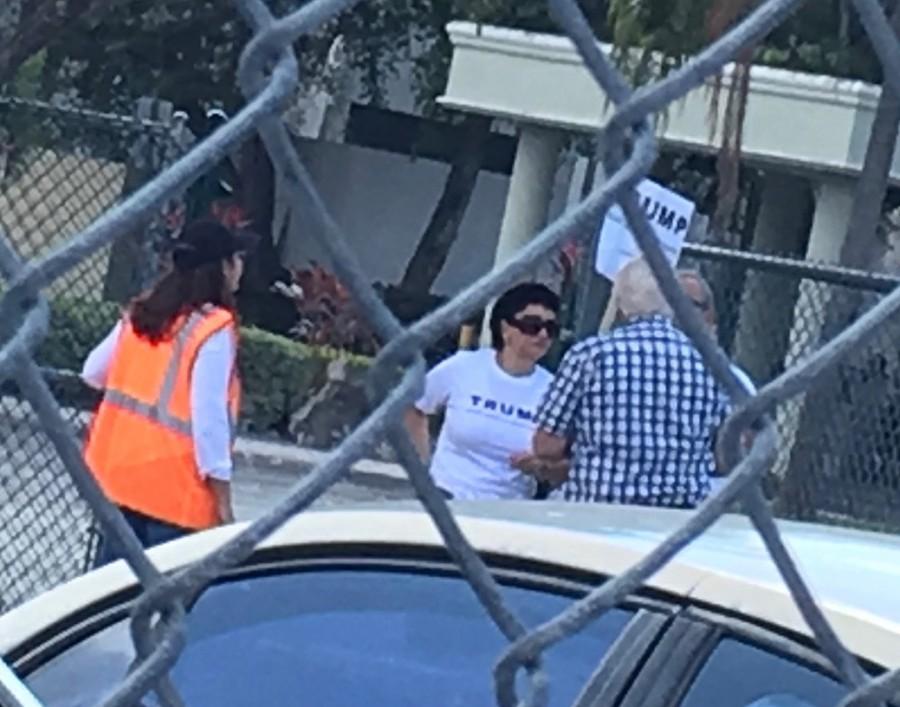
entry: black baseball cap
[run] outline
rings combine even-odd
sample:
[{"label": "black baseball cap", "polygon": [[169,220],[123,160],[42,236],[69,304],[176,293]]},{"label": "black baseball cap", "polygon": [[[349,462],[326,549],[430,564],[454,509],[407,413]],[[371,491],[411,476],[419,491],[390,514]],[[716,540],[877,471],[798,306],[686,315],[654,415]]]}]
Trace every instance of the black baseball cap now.
[{"label": "black baseball cap", "polygon": [[259,243],[259,235],[245,230],[233,230],[212,219],[203,219],[190,223],[175,242],[172,255],[175,267],[181,270],[190,270],[215,262],[225,260],[239,253],[247,253],[253,251]]}]

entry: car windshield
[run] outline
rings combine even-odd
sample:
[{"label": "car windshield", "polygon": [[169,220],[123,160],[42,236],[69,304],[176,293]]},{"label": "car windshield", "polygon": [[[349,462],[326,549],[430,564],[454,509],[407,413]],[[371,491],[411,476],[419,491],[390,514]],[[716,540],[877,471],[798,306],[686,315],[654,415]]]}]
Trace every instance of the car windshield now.
[{"label": "car windshield", "polygon": [[[242,578],[211,587],[188,615],[188,645],[171,674],[187,704],[229,705],[309,703],[318,707],[357,707],[362,704],[401,706],[431,704],[468,706],[495,705],[491,669],[505,642],[463,580],[432,574],[391,571],[321,570]],[[132,656],[126,621],[120,621],[70,648],[31,673],[26,681],[48,707],[73,707],[97,703],[124,676]],[[544,653],[551,680],[551,705],[569,705],[634,612],[615,608],[584,631]],[[504,586],[504,599],[529,626],[536,626],[564,608],[571,597],[533,589]]]}]

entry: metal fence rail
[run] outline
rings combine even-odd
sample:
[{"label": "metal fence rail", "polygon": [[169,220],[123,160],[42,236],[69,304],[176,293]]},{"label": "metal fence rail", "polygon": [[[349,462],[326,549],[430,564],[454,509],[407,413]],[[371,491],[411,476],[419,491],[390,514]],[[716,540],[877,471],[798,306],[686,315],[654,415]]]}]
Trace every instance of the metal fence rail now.
[{"label": "metal fence rail", "polygon": [[[0,177],[0,231],[19,256],[35,260],[59,249],[126,194],[146,172],[157,173],[177,152],[166,123],[61,107],[40,102],[0,97],[0,141],[5,147]],[[82,499],[31,408],[23,399],[13,379],[0,381],[0,541],[0,610],[7,610],[31,596],[84,572],[93,519],[89,506]],[[120,254],[109,245],[91,254],[48,288],[53,301],[50,334],[34,353],[46,376],[51,370],[71,368],[71,361],[82,359],[117,319],[117,307],[103,298],[109,293],[112,275],[127,283],[136,280],[134,272],[122,271]],[[80,395],[81,386],[64,376],[52,375],[52,389],[69,402]],[[67,406],[66,417],[80,438],[85,420]],[[140,257],[132,260],[145,266],[152,258]]]},{"label": "metal fence rail", "polygon": [[[871,342],[857,349],[829,371],[817,389],[778,408],[775,418],[779,439],[779,455],[765,482],[767,496],[774,501],[779,516],[900,532],[900,368],[895,341],[900,333],[896,322],[888,322]],[[689,244],[682,253],[683,264],[697,268],[711,284],[717,306],[719,343],[757,384],[772,381],[884,298],[900,284],[897,277],[783,257],[746,253],[712,246]]]},{"label": "metal fence rail", "polygon": [[[138,657],[134,669],[105,704],[132,705],[153,690],[165,705],[181,704],[167,674],[185,644],[184,608],[225,570],[245,560],[260,541],[325,491],[384,435],[395,447],[422,502],[484,608],[509,641],[495,668],[496,698],[501,706],[546,704],[549,678],[540,663],[543,651],[573,634],[623,599],[714,522],[734,502],[740,498],[823,651],[852,692],[841,705],[880,704],[900,688],[900,670],[875,677],[866,674],[825,619],[786,550],[762,494],[761,481],[777,459],[775,424],[767,423],[744,458],[738,445],[742,430],[796,396],[811,394],[838,366],[870,344],[900,306],[900,290],[891,293],[829,341],[787,368],[750,399],[732,374],[726,356],[711,339],[693,306],[684,298],[640,208],[633,188],[648,172],[658,154],[650,117],[719,71],[744,46],[763,37],[801,4],[801,0],[767,0],[730,32],[666,79],[633,92],[603,54],[573,0],[550,0],[555,19],[577,47],[587,67],[617,108],[604,134],[607,182],[545,230],[507,265],[476,282],[438,310],[404,329],[391,315],[369,285],[301,163],[278,116],[297,81],[297,63],[289,47],[298,36],[310,32],[351,4],[352,0],[313,0],[283,19],[274,19],[261,0],[236,0],[239,11],[256,33],[242,55],[239,77],[248,104],[213,135],[62,246],[23,262],[4,237],[0,242],[0,269],[9,284],[0,305],[0,379],[15,377],[79,491],[108,534],[117,535],[144,590],[132,613],[132,632]],[[257,130],[292,195],[291,202],[312,205],[304,217],[319,220],[323,246],[382,339],[388,342],[372,371],[374,385],[384,396],[377,408],[329,458],[272,510],[216,551],[176,575],[164,577],[152,565],[118,511],[106,501],[83,462],[76,439],[33,358],[48,329],[50,312],[41,292],[158,211],[166,199],[184,188]],[[420,391],[424,372],[422,347],[467,317],[572,238],[588,232],[614,202],[619,202],[680,322],[738,406],[724,428],[724,452],[732,472],[723,492],[711,498],[680,528],[632,568],[593,591],[541,626],[527,629],[504,603],[487,567],[468,544],[401,427],[401,413]],[[877,0],[852,0],[885,68],[885,80],[900,92],[900,49]],[[528,694],[517,694],[516,677],[521,670],[528,673]]]}]

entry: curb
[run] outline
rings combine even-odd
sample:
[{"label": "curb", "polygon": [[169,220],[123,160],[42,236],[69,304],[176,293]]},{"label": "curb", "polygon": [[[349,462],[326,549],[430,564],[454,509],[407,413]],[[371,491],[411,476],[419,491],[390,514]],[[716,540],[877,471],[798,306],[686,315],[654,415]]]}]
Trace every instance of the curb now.
[{"label": "curb", "polygon": [[[237,461],[251,462],[255,460],[262,460],[274,466],[289,466],[293,464],[315,465],[327,460],[330,452],[297,446],[286,442],[277,442],[239,436],[235,443],[234,454]],[[351,466],[351,473],[403,481],[409,480],[405,471],[400,464],[364,459]],[[39,424],[28,403],[9,396],[0,396],[0,419],[4,418],[18,422],[31,422]],[[90,419],[90,413],[69,408],[61,408],[62,415],[70,422],[77,420],[79,424],[86,426]],[[284,472],[289,474],[290,468],[285,468]]]},{"label": "curb", "polygon": [[[328,459],[330,453],[325,451],[295,446],[288,443],[267,441],[244,437],[239,437],[235,444],[235,457],[251,463],[255,459],[262,459],[275,465],[288,465],[293,464],[316,465]],[[406,481],[408,477],[405,470],[400,465],[381,461],[364,459],[357,462],[351,466],[351,473]]]}]

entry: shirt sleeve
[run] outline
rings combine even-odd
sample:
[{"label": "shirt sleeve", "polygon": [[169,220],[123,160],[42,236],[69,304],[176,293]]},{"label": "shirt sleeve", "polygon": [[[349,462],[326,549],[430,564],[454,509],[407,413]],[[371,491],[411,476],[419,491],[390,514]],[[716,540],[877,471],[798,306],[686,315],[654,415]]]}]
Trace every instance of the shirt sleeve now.
[{"label": "shirt sleeve", "polygon": [[228,398],[235,353],[231,332],[226,328],[212,335],[200,348],[192,371],[190,397],[192,429],[196,461],[202,477],[230,481],[233,469],[231,450],[231,425]]},{"label": "shirt sleeve", "polygon": [[565,355],[538,408],[535,420],[538,429],[562,437],[569,437],[580,401],[581,393],[587,383],[584,379],[584,357],[581,348],[573,347]]},{"label": "shirt sleeve", "polygon": [[84,362],[80,377],[88,386],[100,390],[105,389],[108,375],[122,329],[122,323],[120,319],[107,335],[90,353]]},{"label": "shirt sleeve", "polygon": [[467,352],[458,352],[438,364],[427,373],[425,379],[425,389],[421,398],[415,402],[415,407],[421,412],[430,415],[435,413],[446,405],[452,390],[453,381],[460,371]]}]

